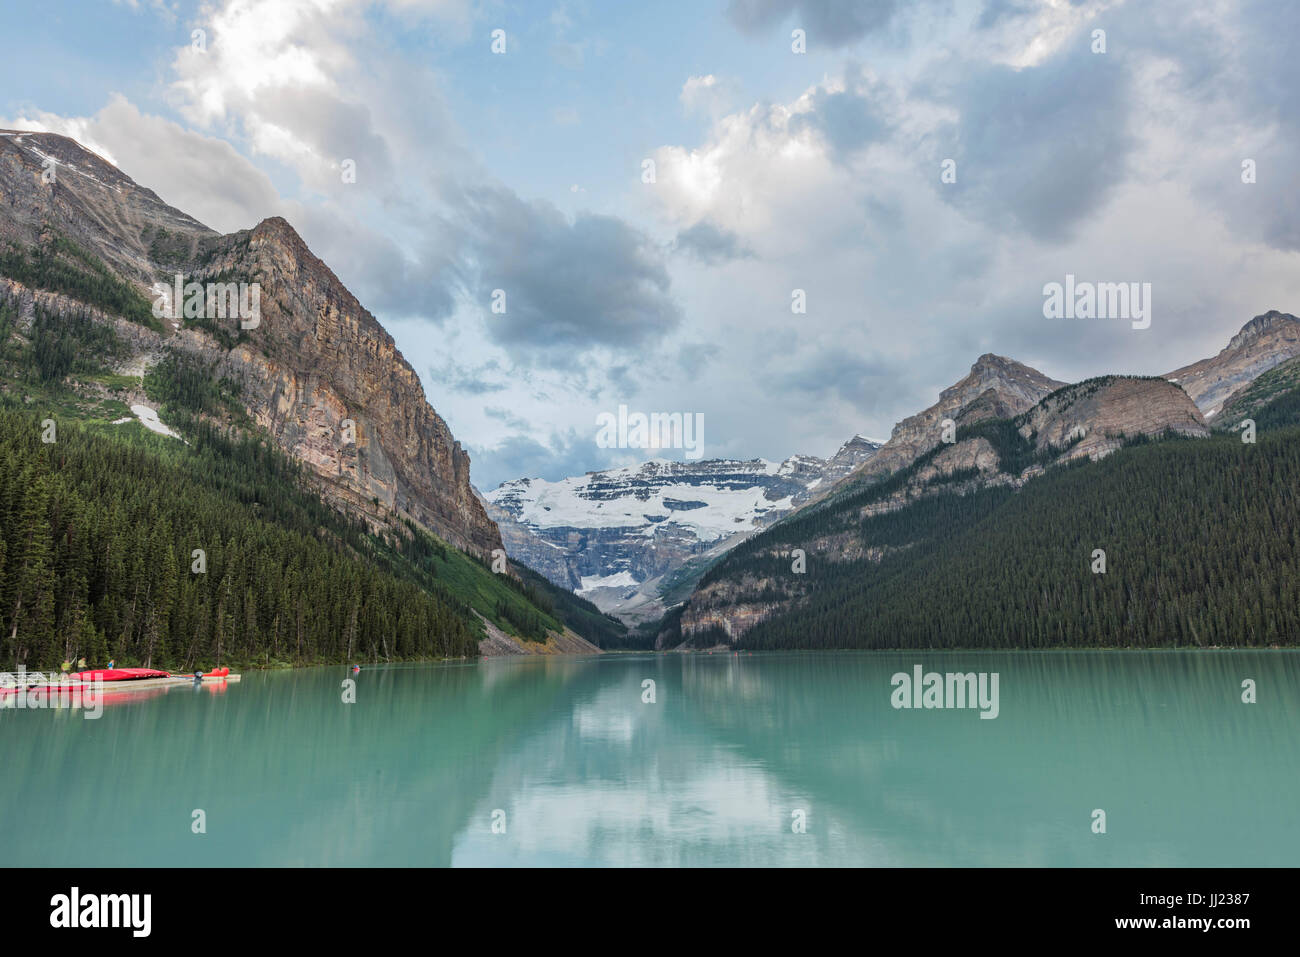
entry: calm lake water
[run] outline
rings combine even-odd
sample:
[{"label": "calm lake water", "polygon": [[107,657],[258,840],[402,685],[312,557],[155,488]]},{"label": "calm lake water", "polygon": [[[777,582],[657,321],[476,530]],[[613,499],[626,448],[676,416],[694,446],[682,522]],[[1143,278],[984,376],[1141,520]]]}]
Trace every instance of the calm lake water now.
[{"label": "calm lake water", "polygon": [[[456,865],[1296,865],[1300,860],[1300,655],[1284,652],[1084,652],[1043,654],[866,653],[535,658],[369,668],[357,676],[355,704],[343,703],[344,667],[246,675],[221,693],[183,688],[105,708],[97,721],[74,711],[0,710],[0,853],[7,865]],[[999,714],[990,721],[971,709],[894,709],[890,676],[918,665],[928,672],[998,672]],[[1258,704],[1241,703],[1244,679],[1257,683]],[[206,812],[206,834],[191,833],[194,810]],[[1106,811],[1106,834],[1092,833],[1095,809]],[[654,681],[654,703],[643,702],[645,680]]]}]

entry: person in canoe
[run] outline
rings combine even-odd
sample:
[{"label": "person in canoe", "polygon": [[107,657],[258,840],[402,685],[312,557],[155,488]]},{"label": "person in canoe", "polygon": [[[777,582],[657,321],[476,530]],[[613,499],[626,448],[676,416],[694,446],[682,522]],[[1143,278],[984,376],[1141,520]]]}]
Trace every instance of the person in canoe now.
[{"label": "person in canoe", "polygon": [[61,670],[64,674],[68,674],[71,670],[72,664],[70,660],[65,659],[61,666]]},{"label": "person in canoe", "polygon": [[86,658],[82,657],[78,659],[77,666],[80,672],[86,670],[87,666]]},{"label": "person in canoe", "polygon": [[108,662],[107,667],[110,670],[115,669],[115,660],[111,658]]}]

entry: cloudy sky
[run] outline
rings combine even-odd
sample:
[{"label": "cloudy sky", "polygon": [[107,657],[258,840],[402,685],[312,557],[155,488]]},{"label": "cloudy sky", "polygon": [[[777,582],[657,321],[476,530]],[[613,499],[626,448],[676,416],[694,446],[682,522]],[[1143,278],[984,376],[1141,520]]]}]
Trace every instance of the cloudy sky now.
[{"label": "cloudy sky", "polygon": [[[1287,0],[660,0],[654,3],[428,0],[48,0],[1,10],[0,125],[72,134],[174,205],[225,232],[282,214],[388,328],[473,460],[473,480],[484,490],[518,476],[558,477],[648,458],[646,451],[599,448],[596,415],[618,410],[703,413],[706,457],[829,455],[854,433],[885,437],[898,419],[928,405],[984,351],[1011,356],[1065,381],[1107,372],[1158,374],[1217,351],[1246,320],[1271,308],[1300,313],[1300,3]],[[1043,286],[1069,274],[1088,281],[1152,283],[1152,326],[1142,331],[1123,321],[1044,319]],[[792,312],[794,290],[803,290],[807,312]],[[496,289],[505,291],[505,313],[491,311]]]}]

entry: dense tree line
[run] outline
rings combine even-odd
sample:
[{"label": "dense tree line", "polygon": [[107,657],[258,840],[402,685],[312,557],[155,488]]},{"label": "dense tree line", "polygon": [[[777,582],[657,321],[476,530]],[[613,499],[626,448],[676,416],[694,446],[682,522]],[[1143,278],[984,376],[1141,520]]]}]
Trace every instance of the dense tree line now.
[{"label": "dense tree line", "polygon": [[539,607],[557,616],[576,633],[603,649],[624,649],[632,646],[627,626],[618,619],[602,612],[591,602],[565,589],[558,587],[529,567],[513,562],[528,593]]},{"label": "dense tree line", "polygon": [[518,633],[531,640],[545,641],[547,629],[543,617],[535,610],[512,605],[504,600],[499,600],[495,605],[496,619],[510,622]]},{"label": "dense tree line", "polygon": [[[1212,421],[1213,428],[1228,431],[1239,429],[1243,419],[1255,416],[1268,406],[1266,422],[1256,425],[1268,428],[1300,420],[1297,408],[1300,404],[1300,392],[1295,392],[1300,386],[1300,358],[1293,358],[1260,375],[1247,387],[1232,394]],[[1275,403],[1287,393],[1292,393],[1286,403]]]},{"label": "dense tree line", "polygon": [[158,328],[159,324],[152,314],[152,304],[133,285],[116,276],[98,259],[64,236],[56,235],[39,245],[25,248],[11,242],[0,250],[0,274],[32,288],[53,291],[152,328]]},{"label": "dense tree line", "polygon": [[171,232],[159,226],[156,230],[151,227],[146,227],[142,234],[142,240],[149,241],[150,259],[156,264],[173,267],[182,267],[192,254],[192,242],[185,234]]},{"label": "dense tree line", "polygon": [[29,374],[44,382],[57,382],[73,372],[95,372],[103,368],[104,361],[120,354],[121,349],[118,337],[110,326],[96,322],[88,316],[80,313],[52,313],[38,306],[35,310],[31,347],[31,361],[28,367]]},{"label": "dense tree line", "polygon": [[[300,663],[368,658],[416,658],[476,654],[482,615],[509,632],[537,642],[566,624],[597,643],[626,633],[625,626],[530,571],[495,575],[486,561],[449,547],[410,520],[376,506],[372,523],[346,517],[324,503],[310,477],[251,430],[234,382],[216,378],[210,362],[176,351],[167,355],[144,376],[144,390],[188,441],[163,440],[132,427],[84,431],[71,419],[58,421],[55,443],[40,443],[41,420],[11,395],[0,415],[0,625],[0,667],[21,662],[33,668],[53,666],[67,657],[180,667],[209,663]],[[76,382],[109,371],[106,362],[122,351],[112,327],[80,314],[49,314],[38,307],[29,340],[16,334],[17,316],[10,302],[0,303],[0,359],[18,361],[6,374],[44,385],[57,408],[81,418],[97,414],[77,393]],[[100,262],[64,237],[27,250],[12,244],[0,252],[0,272],[34,287],[51,289],[151,325],[147,301]],[[180,237],[159,233],[154,249],[181,255]],[[228,270],[211,281],[251,281]],[[204,571],[194,571],[194,549],[203,549]],[[221,244],[203,243],[209,261]]]},{"label": "dense tree line", "polygon": [[[89,433],[70,423],[59,426],[55,443],[43,443],[39,417],[5,408],[0,417],[0,663],[50,669],[69,656],[184,669],[221,663],[307,662],[473,655],[479,635],[467,604],[418,583],[416,570],[400,576],[380,559],[366,561],[348,544],[367,540],[363,532],[296,489],[292,465],[258,443],[225,439],[217,433],[195,438],[199,447],[174,456]],[[203,550],[203,571],[197,571],[195,549]]]},{"label": "dense tree line", "polygon": [[9,300],[0,300],[0,360],[7,359],[11,351],[10,344],[10,339],[14,333],[17,322],[17,311]]},{"label": "dense tree line", "polygon": [[[987,440],[999,457],[999,469],[1009,474],[1018,475],[1031,466],[1046,466],[1059,457],[1067,449],[1082,440],[1082,435],[1072,437],[1060,445],[1048,445],[1038,449],[1036,435],[1024,436],[1020,430],[1027,420],[1026,416],[1015,419],[990,419],[959,427],[956,431],[956,442],[982,438]],[[931,450],[926,462],[943,449]]]},{"label": "dense tree line", "polygon": [[227,378],[216,378],[212,364],[195,355],[174,351],[165,356],[144,375],[143,384],[148,396],[161,404],[165,412],[178,413],[217,415],[238,408],[233,400],[239,394],[239,384]]},{"label": "dense tree line", "polygon": [[[1267,432],[1300,421],[1300,389],[1293,389],[1282,394],[1259,409],[1255,416],[1256,430]],[[1240,423],[1231,423],[1227,426],[1230,430],[1238,427]]]}]

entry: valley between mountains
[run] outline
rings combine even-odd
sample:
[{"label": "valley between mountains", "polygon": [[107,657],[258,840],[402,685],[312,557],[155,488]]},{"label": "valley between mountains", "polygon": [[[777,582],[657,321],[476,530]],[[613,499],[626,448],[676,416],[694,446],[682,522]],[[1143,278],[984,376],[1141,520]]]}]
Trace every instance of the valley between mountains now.
[{"label": "valley between mountains", "polygon": [[[1225,322],[1225,349],[1160,377],[1112,375],[1069,384],[1001,355],[985,354],[931,406],[899,422],[885,442],[854,435],[830,458],[660,460],[551,481],[523,476],[482,492],[473,486],[470,460],[386,331],[282,218],[221,236],[71,140],[57,135],[0,131],[0,562],[0,659],[38,668],[83,655],[171,667],[216,660],[261,666],[491,654],[584,653],[632,648],[1055,647],[1283,644],[1300,635],[1300,591],[1294,490],[1300,482],[1300,319],[1278,310]],[[160,320],[150,290],[180,273],[197,284],[257,284],[261,314],[256,324],[199,314]]]}]

